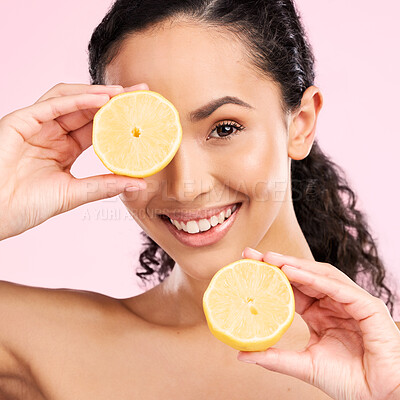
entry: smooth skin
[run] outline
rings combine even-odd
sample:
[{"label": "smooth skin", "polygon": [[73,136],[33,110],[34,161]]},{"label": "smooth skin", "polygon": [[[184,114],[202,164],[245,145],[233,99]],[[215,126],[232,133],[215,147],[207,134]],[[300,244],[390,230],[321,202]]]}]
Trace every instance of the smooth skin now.
[{"label": "smooth skin", "polygon": [[[400,335],[384,304],[353,283],[333,266],[315,262],[294,214],[290,186],[290,160],[307,157],[314,139],[318,114],[322,106],[322,93],[314,85],[305,91],[300,109],[289,115],[282,113],[280,88],[272,81],[256,73],[248,62],[242,44],[228,34],[181,21],[128,37],[117,57],[107,69],[106,83],[122,85],[117,87],[64,84],[55,86],[33,105],[5,116],[0,121],[0,239],[15,236],[60,213],[86,203],[119,194],[135,221],[177,261],[174,270],[161,284],[134,298],[119,299],[79,290],[37,288],[0,281],[0,396],[21,399],[170,399],[328,399],[399,399]],[[177,154],[167,167],[152,177],[137,179],[110,174],[78,180],[69,173],[71,166],[82,151],[91,145],[91,122],[95,112],[112,96],[135,88],[160,92],[176,106],[181,116],[183,139]],[[219,268],[241,257],[269,260],[281,267],[293,284],[296,298],[296,318],[276,347],[256,354],[239,352],[220,342],[209,332],[201,305],[202,295],[212,277]],[[188,248],[174,238],[156,215],[157,210],[198,209],[230,204],[237,201],[243,202],[235,224],[222,240],[207,248]],[[227,95],[239,97],[252,107],[225,104],[203,119],[194,121],[189,114],[212,100]],[[228,140],[219,139],[214,128],[217,122],[233,121],[245,128]],[[238,356],[256,360],[263,368],[238,361]],[[125,191],[128,185],[138,187],[142,182],[144,189],[134,192]],[[274,256],[270,250],[291,256]]]},{"label": "smooth skin", "polygon": [[[134,194],[123,193],[119,196],[140,227],[178,262],[167,281],[151,293],[160,299],[154,313],[169,299],[174,310],[172,317],[181,327],[206,323],[202,307],[202,296],[212,277],[219,268],[240,258],[244,246],[314,259],[296,218],[291,198],[290,179],[290,160],[304,158],[310,151],[315,135],[317,117],[323,102],[320,90],[314,86],[308,88],[304,94],[301,108],[289,115],[283,113],[280,88],[274,81],[256,72],[249,62],[243,45],[231,35],[188,22],[181,21],[175,24],[167,23],[154,29],[136,34],[125,41],[118,55],[106,69],[105,83],[127,85],[137,82],[146,82],[152,90],[161,93],[175,105],[178,110],[183,130],[182,144],[171,162],[164,170],[145,179],[148,189]],[[234,228],[219,242],[206,248],[189,247],[176,240],[156,214],[169,211],[213,208],[236,203],[242,203]],[[251,108],[230,103],[222,105],[208,116],[201,119],[192,118],[194,110],[200,109],[210,102],[225,96],[234,96],[249,104]],[[215,126],[226,123],[234,124],[234,127],[224,126],[231,135],[227,140],[218,136]],[[135,305],[145,297],[133,301]],[[142,314],[149,315],[147,308]],[[237,126],[244,126],[240,132]]]}]

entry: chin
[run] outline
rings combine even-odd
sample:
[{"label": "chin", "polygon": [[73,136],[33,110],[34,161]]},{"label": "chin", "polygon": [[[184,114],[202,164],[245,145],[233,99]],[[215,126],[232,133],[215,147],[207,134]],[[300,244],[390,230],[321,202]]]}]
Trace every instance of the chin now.
[{"label": "chin", "polygon": [[221,251],[218,251],[200,255],[200,260],[198,261],[195,259],[197,258],[189,256],[187,263],[187,268],[184,261],[178,262],[179,266],[182,271],[193,279],[200,281],[210,281],[213,277],[220,269],[229,264],[241,258],[241,254],[237,255],[229,254],[221,254]]}]

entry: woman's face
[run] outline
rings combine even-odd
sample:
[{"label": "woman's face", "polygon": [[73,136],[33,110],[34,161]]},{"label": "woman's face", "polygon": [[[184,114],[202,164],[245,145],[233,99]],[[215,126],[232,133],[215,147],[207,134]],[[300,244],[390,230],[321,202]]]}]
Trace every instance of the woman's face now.
[{"label": "woman's face", "polygon": [[[245,246],[256,247],[288,205],[287,197],[289,165],[287,147],[287,120],[282,110],[280,89],[276,83],[259,75],[252,69],[241,43],[232,34],[190,23],[167,23],[155,29],[132,35],[126,39],[120,52],[106,68],[105,84],[119,84],[125,87],[144,82],[154,91],[158,92],[174,104],[180,114],[183,136],[180,148],[168,166],[153,176],[145,178],[148,187],[145,191],[121,194],[121,199],[138,225],[175,260],[184,272],[196,279],[208,280],[223,266],[239,258]],[[208,210],[208,216],[216,215],[210,222],[215,223],[220,214],[216,209],[227,208],[241,202],[238,210],[222,224],[217,225],[207,232],[193,234],[180,231],[157,214],[175,214],[176,220],[185,221],[186,227],[197,228],[193,222],[205,216],[177,216],[186,211],[197,213]],[[209,105],[221,98],[226,99],[213,106]]]}]

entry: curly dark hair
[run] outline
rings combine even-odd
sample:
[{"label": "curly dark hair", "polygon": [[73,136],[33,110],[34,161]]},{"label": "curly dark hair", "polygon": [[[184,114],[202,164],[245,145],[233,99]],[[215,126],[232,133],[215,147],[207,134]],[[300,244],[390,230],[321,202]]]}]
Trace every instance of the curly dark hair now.
[{"label": "curly dark hair", "polygon": [[[314,66],[315,59],[299,14],[292,0],[116,0],[102,21],[93,32],[88,48],[91,84],[104,84],[104,69],[118,53],[124,40],[128,35],[167,20],[182,16],[219,28],[228,30],[244,42],[248,56],[256,70],[278,83],[282,93],[283,109],[288,112],[298,109],[306,89],[314,84],[315,75]],[[385,270],[377,250],[377,246],[369,231],[366,216],[356,208],[356,195],[347,182],[343,170],[324,154],[315,140],[309,155],[304,160],[291,160],[291,176],[292,198],[297,219],[313,254],[315,260],[332,264],[345,273],[353,280],[362,280],[362,285],[371,293],[383,299],[393,315],[394,295],[385,282]],[[162,282],[174,267],[175,261],[145,233],[141,232],[144,237],[144,249],[141,253],[139,259],[142,270],[136,273],[145,282]]]}]

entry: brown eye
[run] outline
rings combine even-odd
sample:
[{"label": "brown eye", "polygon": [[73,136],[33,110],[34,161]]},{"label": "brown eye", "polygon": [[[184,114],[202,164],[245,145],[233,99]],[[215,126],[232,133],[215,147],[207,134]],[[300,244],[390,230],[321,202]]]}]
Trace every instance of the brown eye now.
[{"label": "brown eye", "polygon": [[244,129],[242,126],[231,121],[232,122],[226,122],[217,124],[211,133],[212,133],[216,132],[217,136],[211,136],[209,137],[213,137],[225,139],[231,139],[231,136],[236,135],[238,131],[240,131]]},{"label": "brown eye", "polygon": [[229,125],[221,125],[223,126],[219,126],[216,128],[216,132],[221,136],[226,136],[233,133],[235,128]]}]

